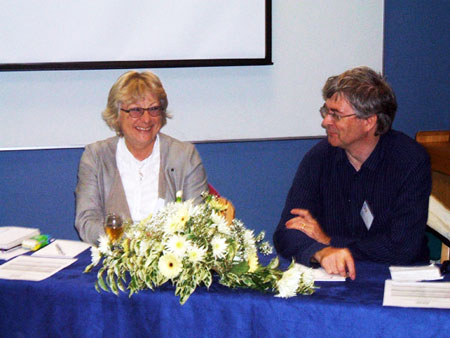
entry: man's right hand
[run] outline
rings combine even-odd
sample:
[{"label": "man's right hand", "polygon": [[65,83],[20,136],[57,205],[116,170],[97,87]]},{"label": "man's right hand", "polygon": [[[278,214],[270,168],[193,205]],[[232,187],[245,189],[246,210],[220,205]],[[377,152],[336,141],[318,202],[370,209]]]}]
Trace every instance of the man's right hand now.
[{"label": "man's right hand", "polygon": [[349,277],[353,280],[355,279],[356,275],[354,260],[352,256],[350,251],[346,248],[327,247],[315,253],[314,257],[321,265],[327,273],[332,274],[338,274],[344,277]]}]

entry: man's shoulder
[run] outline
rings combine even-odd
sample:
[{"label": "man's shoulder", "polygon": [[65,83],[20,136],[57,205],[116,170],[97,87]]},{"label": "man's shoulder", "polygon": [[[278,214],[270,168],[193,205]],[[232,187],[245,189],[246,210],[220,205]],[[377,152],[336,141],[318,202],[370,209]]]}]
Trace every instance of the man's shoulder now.
[{"label": "man's shoulder", "polygon": [[310,149],[304,157],[319,160],[323,158],[328,158],[329,160],[330,156],[332,156],[337,154],[341,151],[342,151],[340,148],[334,147],[328,142],[327,138],[325,138],[321,140]]},{"label": "man's shoulder", "polygon": [[428,160],[429,156],[424,147],[407,135],[399,131],[391,130],[385,135],[386,139],[386,143],[385,150],[388,155],[393,159],[397,161],[406,162],[410,163],[415,162],[422,160]]}]

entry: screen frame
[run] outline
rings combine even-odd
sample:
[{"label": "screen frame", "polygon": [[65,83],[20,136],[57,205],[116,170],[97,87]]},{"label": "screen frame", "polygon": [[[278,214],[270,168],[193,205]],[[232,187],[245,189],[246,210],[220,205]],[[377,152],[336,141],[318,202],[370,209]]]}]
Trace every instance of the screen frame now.
[{"label": "screen frame", "polygon": [[203,67],[241,66],[256,66],[273,65],[272,58],[272,0],[265,0],[265,56],[262,58],[235,58],[213,59],[185,59],[181,60],[177,59],[169,60],[139,60],[117,61],[105,61],[65,62],[51,62],[29,63],[0,63],[0,71],[31,71],[72,70],[91,70],[114,69],[151,68]]}]

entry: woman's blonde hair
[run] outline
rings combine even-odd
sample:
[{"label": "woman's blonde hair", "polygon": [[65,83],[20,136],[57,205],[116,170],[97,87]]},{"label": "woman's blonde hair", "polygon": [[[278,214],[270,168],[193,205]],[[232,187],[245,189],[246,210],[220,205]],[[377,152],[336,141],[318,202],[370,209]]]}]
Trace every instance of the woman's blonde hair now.
[{"label": "woman's blonde hair", "polygon": [[120,76],[111,88],[109,94],[106,108],[102,113],[102,117],[109,127],[116,132],[116,135],[123,136],[118,119],[121,105],[127,105],[136,102],[150,94],[156,97],[162,107],[161,116],[163,127],[167,122],[167,118],[171,118],[167,113],[168,100],[166,93],[158,76],[149,71],[138,72],[136,71],[128,71]]}]

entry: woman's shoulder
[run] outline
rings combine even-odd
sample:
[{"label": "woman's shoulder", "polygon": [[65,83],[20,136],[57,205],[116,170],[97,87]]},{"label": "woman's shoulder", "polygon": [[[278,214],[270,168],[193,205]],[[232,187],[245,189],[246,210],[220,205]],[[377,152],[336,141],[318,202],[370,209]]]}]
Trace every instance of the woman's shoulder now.
[{"label": "woman's shoulder", "polygon": [[159,136],[160,138],[161,148],[167,148],[168,150],[175,151],[187,152],[192,151],[196,148],[195,147],[192,143],[181,141],[166,134],[160,133]]},{"label": "woman's shoulder", "polygon": [[87,145],[85,149],[89,149],[91,151],[96,152],[100,152],[108,150],[114,150],[114,153],[117,148],[117,144],[119,140],[119,136],[115,136],[106,139],[97,141]]}]

